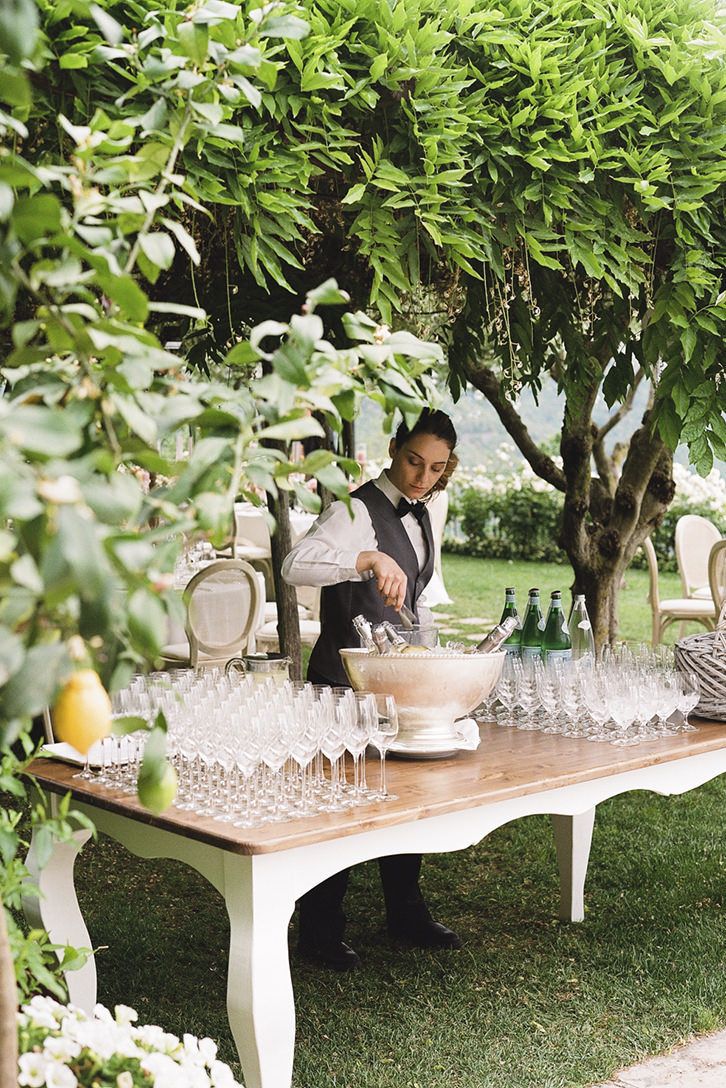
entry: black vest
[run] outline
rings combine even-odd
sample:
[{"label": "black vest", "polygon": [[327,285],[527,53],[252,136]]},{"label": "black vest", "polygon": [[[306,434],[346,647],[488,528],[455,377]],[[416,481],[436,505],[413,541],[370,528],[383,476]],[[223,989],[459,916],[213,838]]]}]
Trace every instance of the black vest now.
[{"label": "black vest", "polygon": [[[373,625],[387,619],[396,624],[400,622],[398,614],[391,608],[385,606],[373,577],[362,581],[348,581],[324,587],[321,593],[321,634],[313,649],[309,666],[333,685],[351,686],[338,652],[342,647],[357,647],[361,644],[352,622],[354,615],[363,614]],[[393,504],[374,482],[370,481],[354,492],[351,496],[364,502],[371,519],[379,550],[392,557],[406,574],[407,582],[405,604],[415,612],[418,599],[432,576],[434,565],[434,544],[429,514],[425,513],[421,523],[427,545],[427,558],[423,569],[419,572],[417,555]]]}]

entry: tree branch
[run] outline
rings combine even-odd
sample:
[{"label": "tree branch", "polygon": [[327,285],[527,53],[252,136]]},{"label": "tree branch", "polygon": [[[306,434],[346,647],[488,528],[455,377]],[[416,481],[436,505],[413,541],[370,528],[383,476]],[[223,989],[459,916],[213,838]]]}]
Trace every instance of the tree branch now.
[{"label": "tree branch", "polygon": [[626,398],[616,411],[612,414],[603,426],[596,430],[595,439],[595,443],[601,443],[607,435],[625,416],[632,408],[636,392],[644,377],[644,372],[641,367],[636,374],[631,388]]},{"label": "tree branch", "polygon": [[514,406],[503,393],[499,380],[492,369],[483,365],[466,365],[466,375],[471,384],[481,392],[493,406],[506,430],[536,474],[558,490],[564,492],[566,488],[566,480],[563,472],[548,455],[544,453],[534,441],[522,419]]}]

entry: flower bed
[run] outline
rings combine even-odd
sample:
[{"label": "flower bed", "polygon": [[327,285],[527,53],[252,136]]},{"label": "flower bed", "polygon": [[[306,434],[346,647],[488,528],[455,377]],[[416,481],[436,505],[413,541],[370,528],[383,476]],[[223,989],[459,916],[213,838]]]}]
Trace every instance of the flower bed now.
[{"label": "flower bed", "polygon": [[91,1017],[73,1005],[62,1005],[50,997],[37,996],[22,1007],[18,1015],[19,1045],[18,1083],[23,1088],[98,1088],[109,1085],[119,1088],[239,1088],[229,1066],[217,1059],[217,1046],[211,1039],[185,1034],[182,1039],[154,1025],[136,1025],[137,1013],[127,1006],[116,1005],[113,1016],[103,1005],[97,1004]]}]

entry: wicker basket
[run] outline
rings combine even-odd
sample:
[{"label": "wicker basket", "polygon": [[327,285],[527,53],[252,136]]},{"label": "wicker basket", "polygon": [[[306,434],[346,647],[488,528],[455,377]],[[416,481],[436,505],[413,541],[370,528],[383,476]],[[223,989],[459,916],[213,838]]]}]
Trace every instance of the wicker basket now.
[{"label": "wicker basket", "polygon": [[695,713],[704,718],[726,721],[726,601],[721,610],[716,630],[680,639],[675,645],[675,658],[677,667],[682,671],[692,671],[699,680],[701,695],[699,702],[695,708]]}]

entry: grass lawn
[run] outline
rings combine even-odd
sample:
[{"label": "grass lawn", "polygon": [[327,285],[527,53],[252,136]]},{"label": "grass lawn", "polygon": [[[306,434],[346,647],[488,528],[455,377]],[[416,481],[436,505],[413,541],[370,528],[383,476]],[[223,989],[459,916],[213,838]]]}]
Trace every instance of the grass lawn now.
[{"label": "grass lawn", "polygon": [[[616,1067],[664,1050],[696,1033],[726,1025],[725,919],[726,853],[722,831],[726,781],[715,781],[682,797],[666,798],[644,793],[611,800],[599,806],[586,891],[586,921],[578,926],[557,923],[558,887],[554,845],[547,817],[531,817],[506,826],[466,851],[426,859],[424,887],[435,914],[462,934],[466,947],[455,953],[402,952],[387,945],[376,863],[356,869],[346,903],[350,941],[363,957],[364,969],[348,977],[320,971],[292,960],[298,1019],[294,1088],[577,1088],[607,1079]],[[225,1011],[227,921],[222,900],[197,874],[174,862],[143,862],[103,837],[84,851],[76,865],[78,894],[98,956],[99,1001],[134,1005],[142,1022],[155,1022],[174,1032],[190,1031],[218,1039],[222,1058],[235,1064]],[[530,585],[567,589],[569,568],[446,557],[443,577],[455,603],[444,611],[460,620],[474,614],[493,622],[499,618],[505,584],[516,585],[522,602]],[[638,641],[650,633],[645,571],[630,574],[622,612],[624,636]]]},{"label": "grass lawn", "polygon": [[[569,611],[572,570],[568,565],[480,559],[461,555],[443,554],[444,583],[454,604],[437,606],[434,613],[448,617],[441,625],[452,629],[452,633],[444,633],[442,638],[473,637],[499,621],[504,602],[504,588],[511,585],[517,589],[517,600],[520,616],[524,613],[529,588],[536,585],[540,588],[543,613],[548,609],[550,593],[556,589],[562,590],[565,609]],[[619,637],[634,643],[649,642],[651,635],[651,611],[648,602],[648,571],[631,568],[627,573],[625,585],[620,594],[620,624]],[[676,573],[663,573],[660,577],[659,587],[662,600],[681,596],[680,579]],[[664,641],[672,643],[680,636],[678,624],[668,628]],[[469,625],[460,622],[471,617],[480,617],[487,622],[481,625]],[[686,627],[687,634],[703,631],[703,626],[691,624]]]}]

